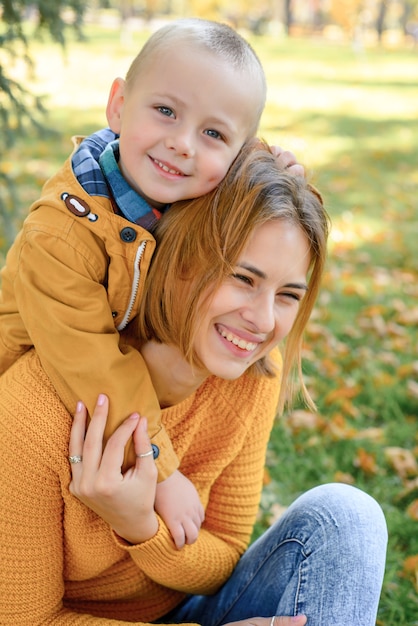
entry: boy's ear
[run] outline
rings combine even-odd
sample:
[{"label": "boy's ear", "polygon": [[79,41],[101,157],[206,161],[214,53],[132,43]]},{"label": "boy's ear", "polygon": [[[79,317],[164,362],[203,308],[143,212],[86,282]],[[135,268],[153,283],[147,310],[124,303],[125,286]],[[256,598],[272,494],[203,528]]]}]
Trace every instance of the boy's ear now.
[{"label": "boy's ear", "polygon": [[109,126],[114,133],[120,134],[122,113],[124,103],[125,81],[121,78],[116,78],[113,82],[110,90],[106,110],[106,115]]}]

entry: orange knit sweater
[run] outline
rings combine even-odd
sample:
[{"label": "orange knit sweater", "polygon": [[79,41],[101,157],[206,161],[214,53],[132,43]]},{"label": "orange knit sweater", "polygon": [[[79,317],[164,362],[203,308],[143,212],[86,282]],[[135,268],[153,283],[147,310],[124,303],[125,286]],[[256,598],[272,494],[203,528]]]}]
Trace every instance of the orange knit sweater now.
[{"label": "orange knit sweater", "polygon": [[163,411],[163,420],[181,463],[180,470],[194,482],[206,510],[206,518],[196,543],[177,551],[162,520],[157,534],[145,543],[133,547],[120,540],[100,518],[69,493],[70,469],[67,457],[71,420],[42,369],[33,349],[11,367],[0,379],[0,622],[4,626],[15,626],[146,623],[158,619],[182,600],[185,593],[206,594],[214,592],[229,576],[249,542],[259,503],[266,449],[277,405],[279,386],[278,380],[245,376],[237,381],[224,381],[211,377],[190,399]]}]

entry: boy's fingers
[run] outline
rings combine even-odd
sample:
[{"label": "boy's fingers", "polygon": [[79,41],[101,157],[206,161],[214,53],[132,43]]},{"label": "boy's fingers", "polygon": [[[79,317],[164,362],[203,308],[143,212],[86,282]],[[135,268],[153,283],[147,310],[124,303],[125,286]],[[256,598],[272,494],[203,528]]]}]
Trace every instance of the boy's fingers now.
[{"label": "boy's fingers", "polygon": [[305,176],[305,170],[303,166],[299,164],[295,164],[287,166],[288,171],[294,176],[298,176],[303,177]]},{"label": "boy's fingers", "polygon": [[196,525],[192,520],[187,520],[183,524],[184,528],[185,542],[189,545],[193,544],[198,538],[200,528],[200,524]]},{"label": "boy's fingers", "polygon": [[186,536],[185,531],[182,524],[178,523],[177,523],[176,527],[174,527],[170,528],[170,532],[171,534],[177,549],[179,550],[183,548],[186,542]]}]

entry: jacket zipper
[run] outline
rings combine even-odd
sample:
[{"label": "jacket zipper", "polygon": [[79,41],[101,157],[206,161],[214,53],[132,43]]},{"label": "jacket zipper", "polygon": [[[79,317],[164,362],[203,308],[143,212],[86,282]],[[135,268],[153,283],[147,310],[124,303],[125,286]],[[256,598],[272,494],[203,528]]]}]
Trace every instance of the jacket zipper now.
[{"label": "jacket zipper", "polygon": [[127,309],[122,320],[117,327],[117,330],[121,331],[127,326],[134,304],[138,290],[141,272],[140,269],[140,262],[146,246],[147,241],[143,241],[138,248],[136,252],[134,263],[134,274],[132,284],[131,293]]}]

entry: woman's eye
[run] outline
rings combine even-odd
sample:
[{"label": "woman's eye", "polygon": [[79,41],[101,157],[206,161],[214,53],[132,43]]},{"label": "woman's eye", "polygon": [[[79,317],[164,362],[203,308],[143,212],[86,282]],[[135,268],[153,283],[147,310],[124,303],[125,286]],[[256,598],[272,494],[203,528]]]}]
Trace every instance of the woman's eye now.
[{"label": "woman's eye", "polygon": [[159,112],[168,117],[174,117],[174,113],[173,110],[168,107],[162,106],[158,106],[157,109]]},{"label": "woman's eye", "polygon": [[278,297],[283,297],[289,300],[289,299],[293,301],[300,302],[302,298],[300,294],[293,292],[282,292],[277,294]]},{"label": "woman's eye", "polygon": [[217,131],[212,129],[209,129],[205,131],[205,135],[206,134],[210,137],[216,139],[223,139],[222,135]]},{"label": "woman's eye", "polygon": [[240,281],[248,285],[252,285],[253,284],[253,280],[249,277],[245,275],[239,274],[234,274],[233,276],[235,279]]}]

